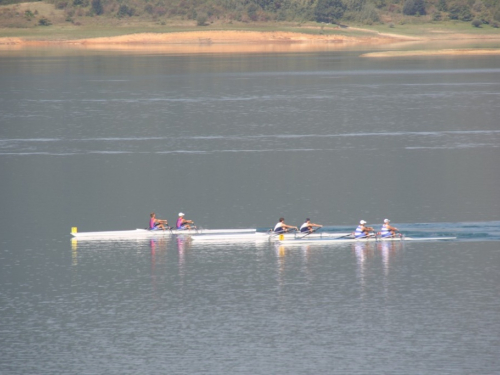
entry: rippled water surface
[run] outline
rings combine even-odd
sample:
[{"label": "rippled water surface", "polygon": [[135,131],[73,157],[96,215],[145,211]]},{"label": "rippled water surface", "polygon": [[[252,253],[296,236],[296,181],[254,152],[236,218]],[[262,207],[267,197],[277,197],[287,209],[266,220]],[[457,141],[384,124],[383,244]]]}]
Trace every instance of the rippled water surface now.
[{"label": "rippled water surface", "polygon": [[[2,51],[0,61],[0,374],[325,374],[495,374],[500,372],[500,236],[498,188],[500,184],[500,73],[498,57],[371,60],[358,57],[362,51],[292,54],[202,55],[53,54],[48,51],[37,55]],[[337,231],[352,231],[361,218],[377,228],[386,216],[408,236],[457,236],[455,241],[282,246],[273,242],[200,243],[182,236],[126,241],[71,241],[70,228],[87,231],[145,228],[151,210],[173,223],[181,210],[203,228],[270,228],[283,215],[289,224],[300,225],[306,216]]]},{"label": "rippled water surface", "polygon": [[287,248],[271,244],[221,244],[199,245],[183,239],[167,239],[158,241],[92,242],[73,244],[73,248],[43,244],[37,249],[16,250],[15,256],[6,251],[12,266],[2,268],[2,368],[4,373],[240,373],[372,373],[476,373],[491,374],[499,372],[498,335],[500,328],[498,306],[500,250],[497,242],[347,244],[333,247],[309,246]]}]

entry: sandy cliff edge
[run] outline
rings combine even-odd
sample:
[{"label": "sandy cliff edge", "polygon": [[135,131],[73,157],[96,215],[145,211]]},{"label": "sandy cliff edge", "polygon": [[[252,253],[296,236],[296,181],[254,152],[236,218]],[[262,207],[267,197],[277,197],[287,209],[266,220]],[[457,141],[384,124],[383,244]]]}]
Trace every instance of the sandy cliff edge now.
[{"label": "sandy cliff edge", "polygon": [[396,36],[378,35],[367,37],[354,37],[339,35],[329,35],[298,33],[281,31],[271,32],[243,31],[193,31],[189,32],[155,33],[142,33],[132,34],[110,37],[103,37],[68,40],[58,39],[60,40],[27,39],[18,37],[0,38],[0,44],[48,45],[55,44],[66,44],[70,45],[81,44],[87,45],[110,44],[196,44],[205,43],[217,44],[260,43],[306,43],[310,42],[343,43],[364,43],[368,42],[375,43],[387,43],[404,40],[408,40],[408,38]]},{"label": "sandy cliff edge", "polygon": [[[154,50],[178,53],[191,53],[274,52],[324,50],[358,44],[371,45],[379,45],[413,41],[424,42],[436,39],[427,37],[418,38],[386,33],[373,33],[372,35],[356,36],[313,34],[296,32],[277,31],[271,32],[222,30],[203,30],[199,31],[160,33],[140,33],[109,37],[102,37],[78,39],[43,39],[15,37],[0,38],[0,48],[10,48],[21,49],[27,46],[33,46],[67,48],[79,48],[101,50]],[[362,54],[363,57],[378,58],[388,58],[402,56],[461,55],[500,55],[500,49],[496,48],[468,49],[461,49],[417,50],[409,51],[385,51]],[[459,37],[467,39],[465,35],[450,35],[445,37],[439,36],[439,40],[455,40]],[[466,35],[474,39],[489,39],[493,36],[478,36]],[[364,30],[353,28],[351,30]]]}]

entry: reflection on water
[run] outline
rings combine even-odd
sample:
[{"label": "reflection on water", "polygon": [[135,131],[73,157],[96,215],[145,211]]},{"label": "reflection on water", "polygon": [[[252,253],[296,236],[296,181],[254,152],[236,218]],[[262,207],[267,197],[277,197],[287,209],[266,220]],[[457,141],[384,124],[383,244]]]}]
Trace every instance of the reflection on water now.
[{"label": "reflection on water", "polygon": [[170,238],[160,237],[155,238],[151,238],[149,241],[151,252],[153,267],[154,270],[154,265],[159,264],[164,264],[166,261],[166,254],[168,246],[170,242]]},{"label": "reflection on water", "polygon": [[[191,43],[187,44],[159,43],[101,44],[77,44],[41,47],[35,46],[0,44],[0,51],[14,55],[33,55],[38,56],[42,53],[54,56],[61,55],[65,56],[73,54],[104,54],[116,53],[144,55],[152,54],[159,55],[192,54],[246,54],[279,53],[303,53],[337,51],[362,50],[368,48],[383,49],[387,43],[379,43],[383,46],[377,46],[378,43],[366,44],[337,41],[339,42],[279,43],[267,43],[263,42],[255,43],[222,43],[217,44],[208,42]],[[399,43],[395,46],[405,47],[405,43]]]},{"label": "reflection on water", "polygon": [[357,243],[351,244],[351,248],[355,255],[357,264],[357,274],[358,282],[360,286],[361,291],[360,293],[362,299],[365,295],[366,281],[366,270],[368,258],[370,258],[373,256],[374,248],[374,243],[370,243],[355,242]]},{"label": "reflection on water", "polygon": [[[366,292],[371,285],[373,277],[381,268],[384,272],[378,276],[384,287],[384,293],[387,293],[390,283],[389,276],[392,263],[404,246],[404,242],[400,241],[380,241],[378,242],[357,242],[348,244],[318,245],[304,245],[299,247],[293,246],[287,247],[286,245],[275,243],[273,248],[277,263],[277,278],[279,291],[287,282],[287,271],[295,262],[300,261],[302,266],[300,268],[306,280],[312,280],[314,277],[314,265],[328,253],[332,253],[343,254],[350,250],[356,261],[353,265],[352,271],[356,276],[360,297],[362,299],[367,297]],[[288,262],[290,264],[288,269],[287,267]],[[300,254],[300,258],[296,257]]]},{"label": "reflection on water", "polygon": [[75,266],[78,264],[78,252],[77,254],[78,246],[78,242],[76,238],[72,238],[71,241],[72,259],[72,265]]},{"label": "reflection on water", "polygon": [[388,277],[390,266],[390,260],[395,257],[397,252],[402,249],[404,245],[404,241],[381,241],[377,243],[377,248],[381,253],[383,263],[384,267],[384,275]]},{"label": "reflection on water", "polygon": [[185,265],[185,259],[187,250],[191,247],[191,238],[188,236],[178,236],[180,235],[176,236],[176,240],[179,258],[179,273],[184,276],[185,269],[184,271]]},{"label": "reflection on water", "polygon": [[[4,282],[2,287],[10,292],[7,305],[22,309],[14,315],[3,309],[4,328],[2,332],[4,356],[24,374],[36,373],[30,370],[36,364],[39,373],[57,373],[56,367],[63,367],[73,373],[88,372],[90,357],[109,373],[138,373],[130,361],[135,358],[147,358],[147,369],[159,368],[177,373],[196,373],[210,367],[209,373],[245,373],[251,365],[255,374],[282,373],[330,373],[335,364],[340,363],[356,372],[369,373],[376,367],[382,373],[430,373],[444,360],[452,373],[458,373],[468,364],[473,363],[474,373],[493,373],[498,346],[496,333],[500,327],[495,287],[500,281],[494,265],[500,261],[495,242],[404,243],[398,242],[354,243],[337,246],[284,246],[273,243],[245,244],[202,244],[192,247],[189,238],[177,236],[150,240],[66,242],[64,252],[69,256],[53,257],[48,261],[38,253],[18,258],[20,263],[31,264],[32,274],[24,274],[20,283]],[[78,345],[79,351],[62,357],[59,350],[66,345]],[[242,371],[228,370],[219,363],[228,359]],[[391,362],[379,353],[387,351],[391,352]],[[461,356],[450,356],[448,348],[460,352]],[[364,351],[361,360],[353,348]],[[33,290],[26,295],[25,285]],[[4,269],[3,280],[10,272]],[[457,334],[465,339],[455,340]]]},{"label": "reflection on water", "polygon": [[168,245],[171,240],[164,237],[160,237],[156,238],[150,238],[149,243],[151,250],[151,279],[153,291],[153,295],[156,295],[157,287],[157,274],[156,270],[157,266],[165,267],[167,263],[167,257]]},{"label": "reflection on water", "polygon": [[351,244],[351,249],[356,258],[357,270],[357,276],[361,290],[361,295],[364,296],[366,291],[368,275],[375,271],[373,269],[378,267],[376,262],[380,257],[383,268],[383,277],[384,285],[387,286],[389,282],[388,280],[391,264],[398,252],[404,247],[404,241],[380,241],[378,242],[358,242]]},{"label": "reflection on water", "polygon": [[287,250],[285,246],[279,243],[274,243],[273,245],[276,256],[277,262],[276,264],[277,268],[277,284],[278,290],[281,294],[282,289],[285,283],[285,267]]}]

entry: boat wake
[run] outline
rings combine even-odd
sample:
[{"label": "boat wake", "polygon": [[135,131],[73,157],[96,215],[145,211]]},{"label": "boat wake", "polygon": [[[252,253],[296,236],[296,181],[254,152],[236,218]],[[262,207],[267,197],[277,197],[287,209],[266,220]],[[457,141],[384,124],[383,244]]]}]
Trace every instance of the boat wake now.
[{"label": "boat wake", "polygon": [[[414,238],[435,237],[456,237],[456,241],[500,241],[500,221],[489,221],[485,222],[449,222],[427,223],[398,223],[397,226],[405,236]],[[333,231],[346,231],[348,227],[342,226],[330,226],[323,229]]]},{"label": "boat wake", "polygon": [[[81,138],[0,138],[0,155],[45,155],[54,156],[104,154],[196,154],[239,153],[297,152],[336,151],[350,149],[354,146],[345,139],[357,142],[371,149],[385,149],[387,139],[394,140],[399,147],[409,150],[444,149],[498,148],[500,143],[500,130],[485,129],[469,131],[457,130],[451,131],[391,132],[369,132],[305,134],[255,134],[249,135],[239,134],[209,135],[199,136],[170,135],[166,137],[156,136]],[[224,146],[231,144],[230,149]]]}]

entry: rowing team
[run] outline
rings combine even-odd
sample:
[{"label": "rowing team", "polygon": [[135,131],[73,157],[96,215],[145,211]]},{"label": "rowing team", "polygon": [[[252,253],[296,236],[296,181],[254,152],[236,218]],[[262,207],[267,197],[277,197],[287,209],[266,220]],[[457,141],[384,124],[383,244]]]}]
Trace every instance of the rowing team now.
[{"label": "rowing team", "polygon": [[[314,227],[319,228],[323,227],[323,225],[312,223],[309,218],[300,226],[300,230],[298,227],[285,224],[284,218],[280,218],[278,223],[275,226],[273,231],[278,234],[285,233],[291,229],[299,231],[303,233],[311,233],[315,231]],[[365,220],[361,220],[354,233],[355,238],[375,237],[374,228],[366,226],[367,222]],[[154,212],[150,214],[149,230],[160,230],[170,229],[167,220],[157,219]],[[381,230],[377,235],[384,238],[387,237],[395,237],[398,229],[390,225],[390,220],[385,218]],[[184,218],[185,214],[180,211],[176,224],[176,230],[183,230],[196,229],[192,220],[188,220]]]},{"label": "rowing team", "polygon": [[[290,230],[295,230],[299,231],[303,233],[311,233],[316,230],[314,228],[315,227],[319,229],[323,226],[319,224],[311,223],[310,218],[307,218],[305,222],[300,226],[300,230],[298,227],[285,224],[284,218],[280,218],[278,223],[275,226],[273,231],[278,234],[287,232]],[[355,238],[361,238],[374,237],[374,228],[366,226],[367,222],[365,220],[361,220],[358,226],[353,234]],[[395,237],[398,229],[390,225],[390,220],[385,218],[380,231],[376,234],[380,237],[384,238]]]},{"label": "rowing team", "polygon": [[[171,229],[168,225],[168,220],[157,219],[154,212],[150,213],[149,230],[157,230],[162,229],[160,230]],[[181,212],[178,214],[178,218],[176,222],[176,230],[183,230],[196,229],[192,220],[188,220],[184,218],[185,214]]]}]

